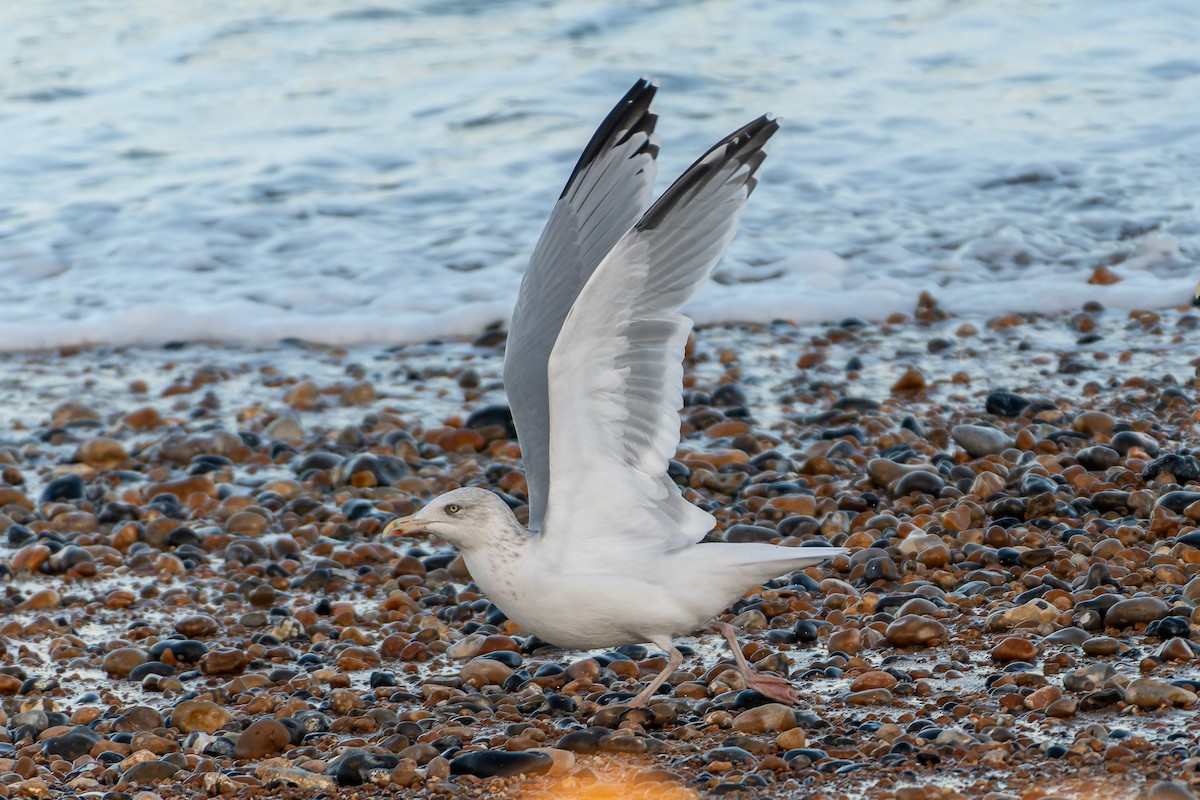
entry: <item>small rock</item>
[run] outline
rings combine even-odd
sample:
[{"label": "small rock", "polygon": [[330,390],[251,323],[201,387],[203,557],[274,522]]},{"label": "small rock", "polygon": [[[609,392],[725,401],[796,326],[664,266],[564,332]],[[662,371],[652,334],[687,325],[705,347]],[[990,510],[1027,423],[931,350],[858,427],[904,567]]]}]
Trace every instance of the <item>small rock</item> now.
[{"label": "small rock", "polygon": [[850,688],[852,692],[856,692],[874,689],[892,689],[898,682],[894,676],[887,672],[880,670],[870,670],[857,677],[851,683]]},{"label": "small rock", "polygon": [[998,454],[1012,446],[1010,439],[1005,433],[997,429],[984,426],[963,424],[955,426],[951,431],[951,435],[955,442],[974,458],[979,458],[987,455]]},{"label": "small rock", "polygon": [[852,692],[846,696],[845,701],[847,704],[856,706],[877,705],[883,705],[893,703],[893,695],[890,690],[882,688],[876,688],[856,692]]},{"label": "small rock", "polygon": [[790,707],[780,703],[768,703],[742,712],[734,719],[733,724],[734,729],[744,733],[778,732],[788,730],[796,726],[795,714]]},{"label": "small rock", "polygon": [[1198,699],[1196,694],[1181,687],[1174,686],[1157,680],[1146,678],[1141,678],[1130,682],[1125,689],[1126,701],[1143,709],[1152,710],[1165,705],[1186,706],[1193,706]]},{"label": "small rock", "polygon": [[85,726],[76,726],[66,733],[43,740],[42,745],[43,752],[47,757],[58,758],[67,761],[73,761],[81,756],[88,754],[96,744],[102,740],[101,736],[91,729]]},{"label": "small rock", "polygon": [[900,393],[918,392],[924,390],[928,385],[928,378],[921,370],[913,366],[908,366],[903,374],[896,381],[891,388],[891,393],[895,394]]},{"label": "small rock", "polygon": [[940,622],[926,617],[911,614],[900,617],[889,625],[885,631],[885,637],[890,644],[901,647],[927,647],[939,642],[945,642],[948,638],[948,631]]},{"label": "small rock", "polygon": [[129,460],[129,454],[123,445],[118,441],[108,438],[100,437],[88,441],[82,444],[77,454],[77,460],[98,469],[118,469]]},{"label": "small rock", "polygon": [[1102,444],[1082,449],[1076,453],[1076,458],[1082,466],[1091,471],[1103,471],[1119,463],[1122,456],[1115,450]]},{"label": "small rock", "polygon": [[503,685],[506,679],[513,674],[513,669],[496,660],[488,658],[477,658],[465,664],[461,669],[459,676],[465,685],[477,687]]},{"label": "small rock", "polygon": [[1165,781],[1160,781],[1147,787],[1143,794],[1139,795],[1140,800],[1197,800],[1197,796],[1193,793],[1187,785],[1181,782]]},{"label": "small rock", "polygon": [[1140,623],[1147,623],[1168,616],[1170,611],[1166,603],[1160,598],[1148,596],[1138,596],[1119,601],[1110,607],[1104,617],[1104,624],[1109,627],[1121,629],[1130,627]]},{"label": "small rock", "polygon": [[391,774],[402,759],[398,755],[373,753],[361,748],[351,748],[329,762],[326,774],[334,777],[339,786],[356,786],[372,783],[377,775],[381,781],[391,782]]},{"label": "small rock", "polygon": [[1026,708],[1033,710],[1043,709],[1058,701],[1063,697],[1063,693],[1062,689],[1056,686],[1050,685],[1039,688],[1024,698],[1024,704]]},{"label": "small rock", "polygon": [[122,775],[117,787],[122,788],[153,785],[170,779],[181,771],[180,767],[166,760],[148,760],[135,764],[127,769]]},{"label": "small rock", "polygon": [[193,731],[202,731],[210,734],[215,732],[223,727],[232,720],[232,714],[224,708],[210,701],[190,700],[180,703],[171,713],[170,724],[183,733],[189,733]]},{"label": "small rock", "polygon": [[1067,673],[1063,680],[1064,689],[1074,692],[1089,692],[1096,689],[1115,674],[1115,670],[1109,663],[1100,663],[1078,668]]},{"label": "small rock", "polygon": [[1015,636],[1011,636],[1004,639],[992,648],[990,654],[993,660],[999,662],[1024,661],[1032,661],[1037,657],[1038,651],[1037,645],[1029,639]]},{"label": "small rock", "polygon": [[543,752],[525,751],[515,752],[496,750],[483,750],[469,752],[454,758],[450,761],[451,775],[471,775],[482,778],[499,777],[510,777],[525,774],[541,775],[547,773],[554,765],[553,757]]},{"label": "small rock", "polygon": [[1014,393],[1002,390],[993,390],[985,397],[985,408],[988,413],[998,416],[1012,418],[1018,417],[1025,408],[1032,402],[1027,398]]},{"label": "small rock", "polygon": [[290,742],[289,730],[281,723],[273,719],[260,719],[250,724],[239,737],[233,751],[235,757],[241,759],[260,759],[280,753]]},{"label": "small rock", "polygon": [[1122,648],[1122,643],[1117,639],[1110,637],[1091,637],[1082,644],[1082,648],[1085,654],[1095,656],[1107,656],[1116,655]]},{"label": "small rock", "polygon": [[119,678],[126,678],[133,669],[149,660],[149,655],[145,651],[135,648],[127,647],[114,650],[105,655],[102,664],[103,669],[110,677]]}]

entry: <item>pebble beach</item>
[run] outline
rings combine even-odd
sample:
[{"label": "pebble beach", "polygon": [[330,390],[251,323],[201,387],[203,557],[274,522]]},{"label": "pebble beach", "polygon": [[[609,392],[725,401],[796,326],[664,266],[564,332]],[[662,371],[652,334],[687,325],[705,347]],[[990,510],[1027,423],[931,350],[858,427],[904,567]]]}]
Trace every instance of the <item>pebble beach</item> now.
[{"label": "pebble beach", "polygon": [[2,356],[0,394],[7,419],[0,452],[0,797],[114,800],[219,797],[810,798],[1191,798],[1196,775],[1200,580],[1200,464],[1197,460],[1195,310],[1083,310],[1062,314],[959,318],[926,295],[911,313],[814,325],[780,322],[698,328],[688,348],[683,438],[670,472],[689,497],[719,518],[710,539],[846,546],[850,554],[751,590],[723,617],[742,629],[745,655],[759,668],[789,675],[802,692],[799,707],[779,706],[744,688],[718,636],[685,639],[687,660],[647,711],[613,707],[664,666],[664,654],[640,646],[594,653],[563,653],[524,633],[481,596],[454,550],[430,537],[379,539],[385,522],[460,484],[499,490],[524,515],[524,479],[500,384],[504,333],[410,346],[341,348],[289,342],[261,348],[180,342],[157,348],[79,348]]}]

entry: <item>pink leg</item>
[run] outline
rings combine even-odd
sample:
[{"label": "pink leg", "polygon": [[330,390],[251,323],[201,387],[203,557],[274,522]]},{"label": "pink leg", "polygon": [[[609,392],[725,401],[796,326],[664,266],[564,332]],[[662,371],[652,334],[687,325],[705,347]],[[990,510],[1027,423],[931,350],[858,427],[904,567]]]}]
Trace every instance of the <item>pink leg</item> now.
[{"label": "pink leg", "polygon": [[672,673],[680,667],[683,661],[683,654],[672,645],[669,649],[669,659],[666,667],[632,700],[625,705],[629,708],[646,708],[657,690],[665,683]]},{"label": "pink leg", "polygon": [[763,695],[779,702],[794,705],[799,702],[799,697],[790,681],[780,676],[759,672],[753,669],[746,660],[737,641],[734,628],[729,623],[719,622],[715,626],[726,640],[733,655],[738,671],[742,676],[747,686]]}]

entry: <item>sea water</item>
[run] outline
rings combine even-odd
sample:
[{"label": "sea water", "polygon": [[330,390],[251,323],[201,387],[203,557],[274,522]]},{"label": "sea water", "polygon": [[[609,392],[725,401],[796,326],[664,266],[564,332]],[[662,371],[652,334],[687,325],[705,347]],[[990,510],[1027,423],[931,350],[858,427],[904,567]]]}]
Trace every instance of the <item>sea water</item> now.
[{"label": "sea water", "polygon": [[[540,1],[444,0],[421,2],[210,0],[206,3],[58,1],[0,4],[0,349],[10,351],[89,343],[151,344],[198,339],[257,344],[293,337],[323,343],[396,343],[472,335],[507,320],[532,246],[578,154],[610,107],[641,74],[659,80],[660,189],[718,138],[765,111],[784,119],[738,237],[688,311],[700,321],[873,318],[911,309],[922,290],[963,315],[1072,308],[1091,300],[1119,308],[1171,306],[1190,301],[1200,250],[1200,17],[1192,0],[944,0]],[[1100,267],[1121,279],[1109,286],[1088,282]]]}]

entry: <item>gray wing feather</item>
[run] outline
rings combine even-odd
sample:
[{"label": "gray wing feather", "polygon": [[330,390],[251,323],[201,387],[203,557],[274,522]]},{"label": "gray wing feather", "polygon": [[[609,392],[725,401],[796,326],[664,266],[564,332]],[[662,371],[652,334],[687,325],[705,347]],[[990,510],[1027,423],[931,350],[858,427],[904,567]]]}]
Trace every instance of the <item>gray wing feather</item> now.
[{"label": "gray wing feather", "polygon": [[529,527],[536,531],[542,524],[549,496],[549,404],[547,371],[550,354],[563,323],[578,294],[599,263],[645,211],[651,196],[658,146],[654,128],[657,117],[649,108],[657,86],[640,79],[614,108],[594,134],[567,183],[540,238],[524,276],[508,335],[503,376],[519,439],[527,480],[530,506]]},{"label": "gray wing feather", "polygon": [[721,141],[683,174],[604,258],[580,293],[565,321],[549,362],[551,484],[545,532],[561,545],[560,558],[587,558],[593,546],[637,548],[673,548],[697,542],[714,526],[713,516],[686,501],[665,472],[679,442],[678,408],[682,405],[682,352],[693,322],[678,311],[709,276],[734,233],[777,123],[764,116]]}]

